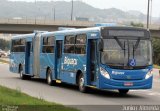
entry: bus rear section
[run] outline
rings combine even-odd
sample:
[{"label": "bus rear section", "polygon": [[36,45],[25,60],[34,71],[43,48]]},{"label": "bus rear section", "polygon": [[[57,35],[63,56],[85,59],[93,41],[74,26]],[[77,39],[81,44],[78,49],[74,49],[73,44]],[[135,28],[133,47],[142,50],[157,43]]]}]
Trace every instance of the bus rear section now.
[{"label": "bus rear section", "polygon": [[99,47],[99,59],[100,57],[99,66],[99,88],[102,89],[118,89],[120,93],[126,93],[131,89],[148,89],[152,88],[153,73],[152,70],[153,69],[152,62],[152,53],[151,40],[149,31],[145,30],[146,29],[132,28],[126,28],[123,27],[119,28],[102,28],[101,33],[102,39],[100,40]]},{"label": "bus rear section", "polygon": [[32,49],[33,49],[32,44],[32,38],[33,38],[35,34],[26,34],[22,35],[14,36],[11,41],[11,46],[10,63],[10,71],[14,73],[19,73],[21,78],[26,77],[28,77],[26,78],[33,76],[32,69],[33,71],[32,65],[33,67],[33,58],[32,60],[33,56]]}]

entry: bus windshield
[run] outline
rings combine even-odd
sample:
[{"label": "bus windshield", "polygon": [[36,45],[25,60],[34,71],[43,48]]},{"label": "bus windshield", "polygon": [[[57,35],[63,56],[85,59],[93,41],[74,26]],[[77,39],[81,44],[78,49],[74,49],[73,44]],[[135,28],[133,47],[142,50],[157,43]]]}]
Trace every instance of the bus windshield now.
[{"label": "bus windshield", "polygon": [[[133,39],[124,39],[116,37],[115,37],[111,39],[103,39],[104,47],[103,46],[103,51],[101,53],[101,63],[104,64],[108,65],[108,66],[117,68],[122,67],[128,67],[132,68],[137,67],[142,67],[152,65],[152,54],[151,41],[148,39],[139,39],[141,38]],[[134,64],[131,64],[131,61],[132,63],[134,59]]]}]

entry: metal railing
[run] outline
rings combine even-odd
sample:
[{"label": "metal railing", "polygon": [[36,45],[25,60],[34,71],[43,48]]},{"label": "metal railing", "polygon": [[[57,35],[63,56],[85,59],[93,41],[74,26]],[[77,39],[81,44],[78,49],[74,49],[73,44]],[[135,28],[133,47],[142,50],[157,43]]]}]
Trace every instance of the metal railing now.
[{"label": "metal railing", "polygon": [[50,20],[44,19],[46,20],[42,19],[0,19],[0,24],[30,24],[45,25],[60,25],[65,26],[63,25],[68,26],[93,26],[94,24],[93,22],[85,21],[75,21],[63,20],[59,20],[53,21],[55,20]]}]

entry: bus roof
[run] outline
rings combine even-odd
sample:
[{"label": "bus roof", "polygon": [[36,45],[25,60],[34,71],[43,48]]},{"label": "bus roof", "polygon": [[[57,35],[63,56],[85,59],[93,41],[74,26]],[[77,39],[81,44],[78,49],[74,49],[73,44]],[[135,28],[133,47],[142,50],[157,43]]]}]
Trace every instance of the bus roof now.
[{"label": "bus roof", "polygon": [[25,34],[13,36],[12,39],[18,39],[23,38],[34,37],[35,35],[35,33],[30,33],[32,34]]},{"label": "bus roof", "polygon": [[127,26],[106,26],[108,27],[104,26],[100,26],[102,27],[97,27],[83,28],[79,29],[65,30],[50,32],[42,33],[43,36],[46,36],[50,34],[62,34],[66,33],[70,34],[77,33],[84,33],[90,31],[91,32],[100,31],[102,29],[107,29],[105,30],[113,29],[117,30],[115,29],[129,30],[136,30],[147,31],[149,31],[143,28]]},{"label": "bus roof", "polygon": [[[66,34],[66,33],[69,34],[80,33],[84,33],[90,31],[88,32],[93,32],[100,31],[101,29],[110,30],[108,29],[113,29],[117,30],[115,29],[130,30],[138,30],[145,31],[149,31],[149,30],[142,28],[135,27],[123,26],[102,26],[100,27],[95,27],[83,28],[79,29],[65,30],[58,31],[48,32],[42,32],[42,36],[52,35],[53,34],[57,35]],[[12,39],[17,39],[30,37],[34,37],[35,35],[35,33],[30,33],[32,34],[26,34],[14,36],[13,37]]]},{"label": "bus roof", "polygon": [[88,31],[92,32],[99,31],[100,31],[100,27],[93,27],[91,28],[86,28],[76,29],[66,30],[56,31],[50,32],[42,33],[43,36],[50,34],[61,34],[59,35],[63,34],[68,33],[68,34],[73,33],[71,34],[76,33],[84,33]]}]

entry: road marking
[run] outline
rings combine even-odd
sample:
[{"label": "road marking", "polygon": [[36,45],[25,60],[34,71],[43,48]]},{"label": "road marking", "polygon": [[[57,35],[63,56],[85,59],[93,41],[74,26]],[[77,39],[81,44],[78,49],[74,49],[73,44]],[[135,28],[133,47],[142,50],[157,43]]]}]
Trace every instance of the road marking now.
[{"label": "road marking", "polygon": [[152,92],[147,95],[156,95],[160,96],[160,93],[156,92]]},{"label": "road marking", "polygon": [[155,96],[160,96],[160,93],[158,92],[146,90],[131,90],[131,92],[137,92],[144,93],[144,91],[146,95]]},{"label": "road marking", "polygon": [[7,63],[6,63],[0,62],[0,65],[9,64]]}]

